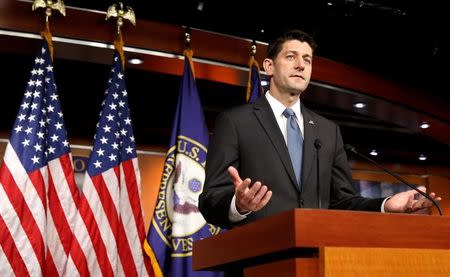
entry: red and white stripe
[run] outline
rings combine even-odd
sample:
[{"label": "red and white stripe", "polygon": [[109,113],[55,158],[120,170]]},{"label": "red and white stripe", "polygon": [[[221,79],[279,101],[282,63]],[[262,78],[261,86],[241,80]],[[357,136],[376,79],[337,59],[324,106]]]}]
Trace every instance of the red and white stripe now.
[{"label": "red and white stripe", "polygon": [[82,265],[86,263],[85,258],[79,262],[80,266],[78,269],[70,256],[70,251],[72,247],[78,251],[81,249],[73,234],[74,230],[74,223],[78,213],[78,209],[79,193],[75,181],[74,173],[72,165],[72,158],[70,154],[66,154],[49,162],[48,167],[49,176],[48,181],[48,185],[47,238],[48,247],[47,248],[47,275],[55,275],[60,276],[69,275],[74,276],[84,269]]},{"label": "red and white stripe", "polygon": [[28,174],[23,167],[12,146],[8,143],[5,153],[3,163],[0,168],[0,197],[1,201],[0,210],[0,244],[11,268],[16,276],[41,276],[45,270],[45,251],[46,247],[45,242],[46,218],[46,188],[40,170],[36,170]]},{"label": "red and white stripe", "polygon": [[149,268],[149,262],[144,255],[142,247],[145,235],[140,199],[140,177],[136,159],[124,162],[119,166],[110,169],[96,176],[86,175],[83,186],[83,194],[80,200],[80,214],[82,221],[78,220],[75,229],[77,240],[81,242],[83,253],[88,257],[96,257],[95,261],[88,259],[89,275],[118,276],[148,276]]},{"label": "red and white stripe", "polygon": [[[0,246],[0,276],[14,276],[14,272],[6,257],[6,255],[3,250],[1,244]],[[0,219],[1,221],[1,217]]]},{"label": "red and white stripe", "polygon": [[4,154],[4,161],[0,169],[0,244],[2,251],[0,251],[0,276],[63,276],[67,275],[76,276],[83,268],[76,265],[83,265],[83,259],[75,264],[68,252],[72,249],[81,251],[73,235],[74,222],[78,213],[77,204],[79,196],[74,177],[70,154],[66,154],[57,159],[50,161],[48,165],[30,173],[26,173],[16,153],[9,143]]},{"label": "red and white stripe", "polygon": [[[148,275],[148,272],[153,273],[150,269],[150,261],[147,255],[141,254],[143,251],[143,245],[146,237],[141,204],[141,178],[137,158],[121,163],[121,184],[126,184],[126,186],[121,186],[121,191],[122,203],[126,203],[130,205],[124,205],[121,214],[121,220],[124,226],[126,236],[127,236],[128,243],[131,249],[138,249],[141,251],[132,251],[133,258],[137,271],[138,276],[144,276]],[[129,198],[129,202],[125,201]]]}]

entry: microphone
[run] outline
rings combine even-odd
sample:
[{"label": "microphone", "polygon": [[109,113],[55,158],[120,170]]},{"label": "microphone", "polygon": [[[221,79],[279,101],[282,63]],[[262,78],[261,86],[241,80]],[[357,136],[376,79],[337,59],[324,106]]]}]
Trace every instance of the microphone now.
[{"label": "microphone", "polygon": [[320,182],[319,159],[319,151],[322,145],[322,143],[320,139],[315,139],[314,144],[314,145],[316,149],[316,155],[317,173],[317,177],[316,175],[317,181],[317,190],[318,204],[318,208],[321,209],[322,205],[321,206],[320,188]]},{"label": "microphone", "polygon": [[416,191],[420,194],[426,198],[431,201],[438,210],[439,214],[442,216],[443,214],[441,209],[438,203],[427,194],[422,191],[418,189],[414,186],[405,181],[405,180],[395,173],[382,166],[382,165],[366,156],[358,152],[352,145],[347,144],[343,146],[346,151],[354,152],[352,153],[354,153],[375,165],[381,169],[407,186]]}]

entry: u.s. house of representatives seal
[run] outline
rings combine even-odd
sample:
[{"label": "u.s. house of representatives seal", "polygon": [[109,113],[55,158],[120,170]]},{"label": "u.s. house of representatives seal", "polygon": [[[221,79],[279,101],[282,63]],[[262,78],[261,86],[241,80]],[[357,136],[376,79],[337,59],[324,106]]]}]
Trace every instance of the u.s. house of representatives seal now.
[{"label": "u.s. house of representatives seal", "polygon": [[203,145],[189,138],[182,136],[178,136],[177,145],[171,147],[168,152],[165,163],[153,221],[154,226],[162,240],[173,249],[172,256],[187,256],[192,255],[192,249],[193,241],[216,234],[220,232],[220,228],[206,223],[198,208],[198,198],[203,189],[205,177],[206,149]]}]

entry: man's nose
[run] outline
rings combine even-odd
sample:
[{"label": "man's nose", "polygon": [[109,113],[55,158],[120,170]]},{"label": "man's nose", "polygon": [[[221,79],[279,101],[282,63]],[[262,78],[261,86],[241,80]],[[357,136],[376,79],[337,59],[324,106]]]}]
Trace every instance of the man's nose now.
[{"label": "man's nose", "polygon": [[299,58],[300,59],[296,59],[295,65],[296,69],[303,70],[305,67],[305,61],[304,63],[303,59]]}]

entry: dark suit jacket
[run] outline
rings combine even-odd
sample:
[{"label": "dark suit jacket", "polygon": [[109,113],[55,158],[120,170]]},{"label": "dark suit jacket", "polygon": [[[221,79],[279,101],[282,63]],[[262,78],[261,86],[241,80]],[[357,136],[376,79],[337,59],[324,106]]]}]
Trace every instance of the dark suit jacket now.
[{"label": "dark suit jacket", "polygon": [[242,179],[251,178],[252,182],[260,181],[273,192],[272,198],[264,208],[247,216],[240,224],[249,222],[295,208],[318,208],[317,169],[317,156],[314,141],[319,138],[322,143],[319,153],[320,195],[322,208],[380,211],[382,199],[369,199],[357,196],[351,182],[350,171],[339,128],[337,125],[302,106],[301,110],[304,122],[304,135],[301,190],[297,185],[287,146],[268,101],[265,97],[260,97],[255,103],[241,106],[220,114],[216,122],[215,131],[209,146],[206,167],[206,177],[204,189],[199,198],[199,208],[205,219],[210,223],[227,228],[233,227],[228,218],[229,207],[234,193],[234,185],[226,169],[231,165],[236,167]]}]

